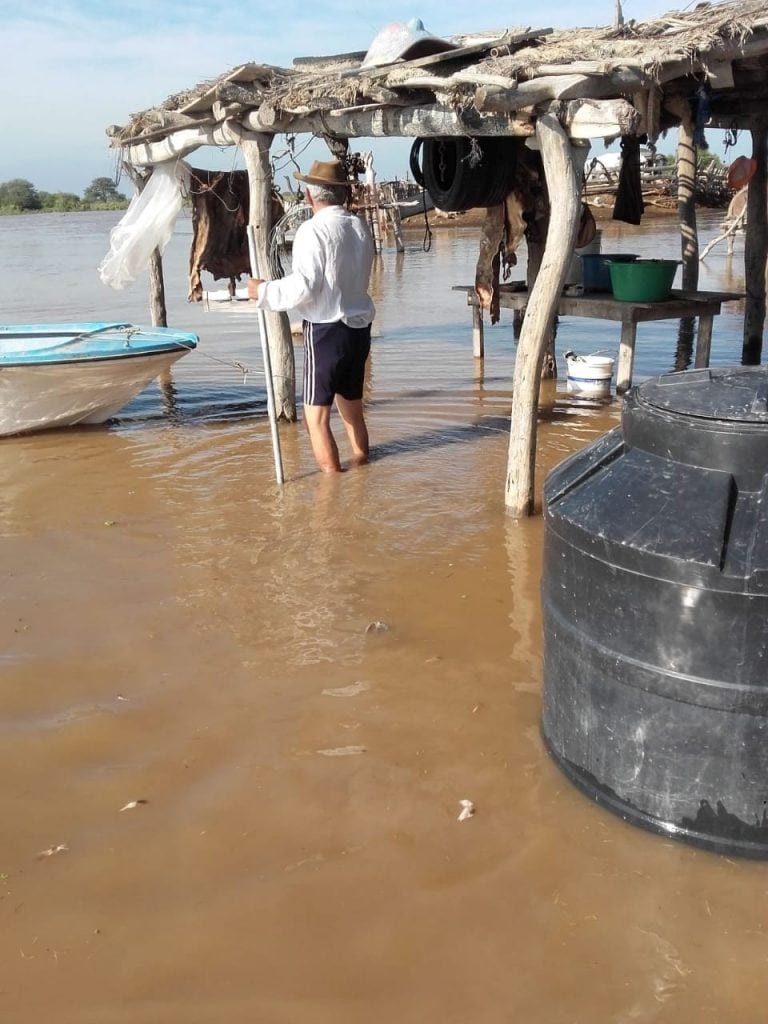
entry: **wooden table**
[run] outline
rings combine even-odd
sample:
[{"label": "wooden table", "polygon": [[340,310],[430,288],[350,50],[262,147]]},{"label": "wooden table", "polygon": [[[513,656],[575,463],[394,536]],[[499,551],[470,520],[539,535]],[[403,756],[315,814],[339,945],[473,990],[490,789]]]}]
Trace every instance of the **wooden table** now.
[{"label": "wooden table", "polygon": [[[672,319],[699,318],[696,336],[695,367],[705,367],[709,365],[711,341],[714,316],[720,314],[722,302],[744,298],[743,294],[730,292],[686,292],[673,290],[667,300],[656,302],[631,302],[614,299],[611,293],[592,292],[577,296],[562,295],[558,305],[558,315],[617,321],[622,324],[616,379],[616,393],[624,393],[631,385],[638,322]],[[467,303],[473,310],[473,352],[476,357],[483,358],[484,352],[483,321],[482,310],[473,286],[454,286],[453,290],[467,293]],[[528,293],[523,282],[513,282],[499,286],[499,304],[501,309],[511,309],[523,315],[528,303]]]}]

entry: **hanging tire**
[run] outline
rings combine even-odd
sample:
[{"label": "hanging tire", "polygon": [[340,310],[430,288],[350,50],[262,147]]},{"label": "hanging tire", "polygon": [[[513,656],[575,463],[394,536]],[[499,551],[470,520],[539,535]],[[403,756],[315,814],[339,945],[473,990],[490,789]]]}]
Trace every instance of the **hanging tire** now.
[{"label": "hanging tire", "polygon": [[469,208],[472,204],[472,198],[477,183],[475,178],[484,172],[478,168],[470,168],[467,159],[471,148],[469,139],[465,137],[445,137],[447,138],[426,139],[423,148],[423,174],[425,186],[437,208],[453,212]]},{"label": "hanging tire", "polygon": [[[423,139],[423,174],[424,184],[437,208],[454,212],[480,206],[498,205],[511,189],[516,153],[515,140],[502,137],[472,139],[463,136]],[[474,148],[476,156],[479,149],[479,161],[473,167],[469,161]],[[417,161],[418,151],[414,145],[412,154]]]},{"label": "hanging tire", "polygon": [[424,178],[419,162],[420,150],[424,141],[424,138],[416,138],[411,148],[409,160],[410,170],[416,184],[423,188],[425,187]]}]

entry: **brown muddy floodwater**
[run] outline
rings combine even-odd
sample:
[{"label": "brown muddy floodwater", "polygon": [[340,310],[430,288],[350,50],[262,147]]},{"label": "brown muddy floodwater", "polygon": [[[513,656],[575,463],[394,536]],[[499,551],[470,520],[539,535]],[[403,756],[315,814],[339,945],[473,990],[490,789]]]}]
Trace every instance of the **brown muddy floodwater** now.
[{"label": "brown muddy floodwater", "polygon": [[[539,731],[541,518],[512,522],[502,510],[513,343],[508,321],[488,335],[485,369],[472,364],[467,310],[449,285],[471,280],[474,237],[445,231],[425,255],[416,236],[402,260],[386,252],[374,285],[380,311],[366,398],[375,455],[371,465],[330,479],[317,474],[301,427],[281,428],[287,484],[276,488],[250,315],[186,307],[182,273],[171,321],[201,334],[201,349],[178,364],[172,387],[150,389],[109,428],[71,430],[3,441],[0,447],[2,601],[0,791],[0,1021],[4,1024],[300,1024],[747,1024],[764,1020],[767,990],[768,871],[763,864],[732,861],[639,831],[602,811],[571,787],[545,753]],[[545,391],[538,475],[619,421],[620,405],[580,406],[558,384]],[[136,320],[146,293],[104,297],[97,282],[59,282],[51,269],[43,309],[14,286],[4,319],[100,318],[124,306]],[[2,227],[5,285],[27,251],[31,276],[62,226],[53,218]],[[640,376],[672,368],[676,341],[657,326],[637,348]],[[99,262],[110,221],[78,214],[76,255]],[[590,350],[617,341],[615,331],[564,324],[562,345]],[[724,312],[715,324],[715,358],[737,360],[738,316]],[[659,228],[642,242],[658,249],[670,240]],[[474,817],[457,821],[464,798],[476,805]],[[183,267],[183,230],[169,253]],[[233,360],[252,364],[245,384]]]}]

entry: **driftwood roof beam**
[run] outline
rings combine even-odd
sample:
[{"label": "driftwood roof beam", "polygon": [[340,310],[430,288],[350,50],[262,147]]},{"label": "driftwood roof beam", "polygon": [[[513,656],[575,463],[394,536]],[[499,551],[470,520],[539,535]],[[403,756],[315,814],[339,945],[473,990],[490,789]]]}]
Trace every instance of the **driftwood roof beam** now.
[{"label": "driftwood roof beam", "polygon": [[[341,117],[326,116],[322,119],[324,129],[342,137],[385,137],[389,136],[424,137],[447,135],[473,135],[484,136],[507,135],[528,135],[532,131],[528,118],[516,118],[505,115],[483,116],[469,109],[459,113],[448,105],[436,103],[428,106],[399,108],[386,108],[357,115],[352,113]],[[317,122],[311,118],[296,117],[276,120],[269,130],[276,132],[311,132],[317,129]],[[250,112],[242,121],[247,130],[262,131],[261,110]]]},{"label": "driftwood roof beam", "polygon": [[[131,138],[130,143],[131,146],[139,145],[156,141],[172,137],[174,133],[166,126],[158,126],[157,128],[148,130]],[[217,123],[217,119],[212,112],[209,116],[196,119],[189,119],[189,123],[187,127],[192,130],[207,130]],[[116,126],[111,127],[118,132],[121,130]],[[187,130],[180,127],[178,131]]]},{"label": "driftwood roof beam", "polygon": [[628,72],[620,76],[612,76],[559,75],[520,83],[513,90],[493,92],[486,90],[481,95],[482,106],[477,109],[496,111],[514,111],[550,100],[616,98],[623,92],[633,91],[643,86],[643,79]]}]

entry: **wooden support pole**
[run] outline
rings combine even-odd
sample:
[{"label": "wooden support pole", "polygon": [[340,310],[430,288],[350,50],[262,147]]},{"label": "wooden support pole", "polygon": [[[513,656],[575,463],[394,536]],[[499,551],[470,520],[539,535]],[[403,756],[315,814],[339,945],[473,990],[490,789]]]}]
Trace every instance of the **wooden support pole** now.
[{"label": "wooden support pole", "polygon": [[[149,265],[149,307],[152,326],[168,327],[165,296],[162,257],[160,249],[156,248],[151,253]],[[142,173],[128,163],[124,163],[122,167],[140,194],[150,179],[151,172]]]},{"label": "wooden support pole", "polygon": [[[272,181],[269,153],[272,137],[268,134],[260,134],[252,138],[240,140],[248,173],[250,190],[249,213],[249,224],[254,230],[254,242],[259,266],[264,273],[269,266],[269,236],[271,227]],[[295,363],[289,319],[286,313],[265,312],[265,318],[270,360],[274,386],[276,416],[291,421],[296,421],[295,378]]]},{"label": "wooden support pole", "polygon": [[374,250],[377,255],[381,254],[382,250],[382,246],[379,217],[379,210],[378,205],[368,205],[366,208],[366,215],[374,246]]},{"label": "wooden support pole", "polygon": [[483,311],[482,307],[479,302],[472,304],[472,313],[473,323],[472,332],[473,356],[477,359],[484,359],[484,334]]},{"label": "wooden support pole", "polygon": [[398,206],[395,204],[387,210],[392,229],[397,253],[401,253],[405,251],[405,246],[402,231],[402,225],[400,211]]},{"label": "wooden support pole", "polygon": [[[546,217],[538,226],[540,231],[543,227],[543,236],[538,239],[533,238],[534,230],[529,230],[526,277],[527,289],[530,294],[534,285],[540,269],[544,254],[544,242],[549,221],[549,213]],[[555,352],[555,345],[557,329],[557,318],[554,318],[546,344],[544,357],[542,361],[541,374],[541,379],[557,379],[557,368]],[[523,316],[516,330],[513,324],[513,333],[518,339],[522,328]]]},{"label": "wooden support pole", "polygon": [[637,325],[636,321],[624,320],[622,324],[617,371],[617,379],[616,388],[617,394],[624,394],[631,386],[635,352]]},{"label": "wooden support pole", "polygon": [[757,164],[757,169],[749,184],[748,190],[745,247],[745,289],[746,293],[742,361],[743,365],[756,365],[760,363],[762,351],[762,341],[766,315],[766,268],[768,260],[768,119],[763,117],[758,119],[751,130],[753,149],[752,155]]},{"label": "wooden support pole", "polygon": [[581,178],[587,147],[575,149],[557,118],[547,113],[537,120],[536,134],[541,152],[549,194],[558,198],[552,205],[543,260],[529,300],[518,346],[514,372],[510,437],[505,497],[508,512],[516,517],[533,513],[537,415],[541,366],[575,244],[581,209]]},{"label": "wooden support pole", "polygon": [[704,314],[699,317],[698,329],[696,339],[695,368],[705,368],[709,366],[714,314]]},{"label": "wooden support pole", "polygon": [[149,269],[150,293],[150,313],[152,325],[166,327],[168,326],[165,296],[162,257],[159,249],[155,248],[151,255]]},{"label": "wooden support pole", "polygon": [[682,282],[684,291],[694,291],[698,290],[699,262],[699,246],[697,228],[695,201],[697,158],[697,151],[694,134],[694,124],[688,102],[684,101],[678,133],[677,159],[678,179],[678,214],[681,239],[681,253],[683,265]]}]

